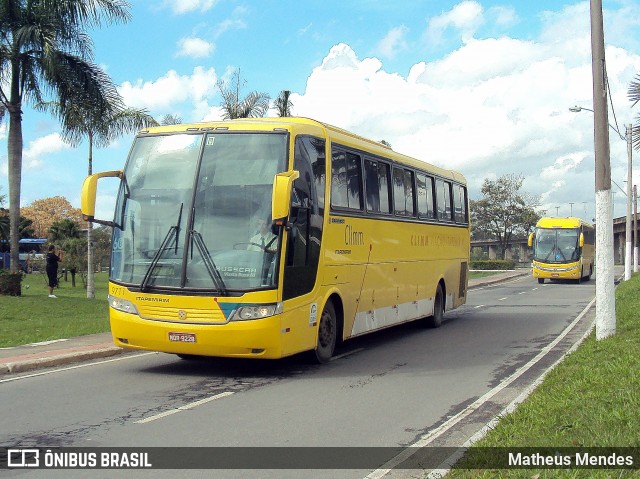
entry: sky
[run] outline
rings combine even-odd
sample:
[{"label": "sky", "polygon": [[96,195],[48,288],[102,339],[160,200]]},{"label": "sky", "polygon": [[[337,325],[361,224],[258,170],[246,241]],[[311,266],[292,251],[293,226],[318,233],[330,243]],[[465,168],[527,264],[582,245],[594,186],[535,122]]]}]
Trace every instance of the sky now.
[{"label": "sky", "polygon": [[[131,0],[131,21],[89,31],[94,41],[94,60],[111,76],[128,106],[147,109],[157,120],[168,114],[180,116],[184,123],[221,119],[221,97],[215,83],[239,69],[246,93],[256,90],[276,98],[280,91],[290,89],[293,114],[326,122],[372,139],[388,141],[394,150],[445,168],[455,169],[467,176],[470,199],[479,199],[482,182],[508,174],[524,176],[522,191],[539,197],[542,209],[550,215],[595,218],[593,113],[568,111],[574,105],[592,109],[592,86],[589,1],[519,0],[404,0],[400,2],[369,0]],[[21,206],[27,206],[35,200],[61,195],[79,208],[81,184],[87,172],[87,144],[73,148],[63,142],[56,118],[24,108],[24,149]],[[626,94],[630,83],[640,74],[640,0],[603,0],[607,71],[610,88],[609,122],[623,134],[628,123],[640,124],[640,104],[633,107]],[[627,148],[625,140],[611,129],[610,142],[615,217],[626,215]],[[122,169],[134,135],[125,135],[108,147],[94,150],[93,172]],[[7,160],[7,119],[0,127],[0,195],[8,195]],[[96,217],[111,218],[116,185],[100,189]],[[640,184],[640,157],[633,172],[633,184]]]}]

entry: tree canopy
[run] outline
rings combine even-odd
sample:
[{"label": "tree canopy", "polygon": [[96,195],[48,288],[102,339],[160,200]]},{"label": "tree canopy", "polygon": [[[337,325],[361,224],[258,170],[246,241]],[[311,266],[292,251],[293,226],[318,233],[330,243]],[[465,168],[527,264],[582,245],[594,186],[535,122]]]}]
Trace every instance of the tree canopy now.
[{"label": "tree canopy", "polygon": [[252,118],[264,117],[269,108],[269,102],[270,98],[268,94],[263,92],[253,91],[249,93],[243,98],[241,98],[241,88],[245,82],[241,80],[240,71],[238,68],[232,75],[229,86],[224,80],[217,81],[217,86],[223,98],[221,105],[223,112],[223,119]]},{"label": "tree canopy", "polygon": [[495,239],[499,242],[501,258],[504,259],[507,246],[511,238],[526,236],[532,231],[542,214],[535,211],[539,206],[539,198],[521,191],[524,177],[510,174],[502,176],[495,180],[485,179],[481,189],[482,198],[476,201],[471,200],[470,205],[472,228],[472,238],[477,239]]},{"label": "tree canopy", "polygon": [[33,227],[35,234],[38,238],[46,238],[52,225],[56,222],[67,218],[72,220],[77,223],[82,228],[86,227],[86,223],[82,219],[82,215],[80,209],[74,208],[66,198],[61,196],[55,196],[36,200],[26,207],[20,208],[21,215],[33,221]]},{"label": "tree canopy", "polygon": [[130,18],[129,4],[122,0],[13,0],[0,2],[0,75],[3,80],[0,84],[0,119],[9,114],[8,142],[8,162],[11,269],[16,272],[19,265],[18,254],[20,197],[21,189],[23,143],[22,122],[25,101],[34,105],[43,104],[45,94],[51,94],[59,106],[60,112],[64,113],[75,104],[92,105],[99,111],[105,111],[113,99],[118,97],[116,87],[103,69],[93,62],[93,46],[87,30],[105,23],[126,21]]}]

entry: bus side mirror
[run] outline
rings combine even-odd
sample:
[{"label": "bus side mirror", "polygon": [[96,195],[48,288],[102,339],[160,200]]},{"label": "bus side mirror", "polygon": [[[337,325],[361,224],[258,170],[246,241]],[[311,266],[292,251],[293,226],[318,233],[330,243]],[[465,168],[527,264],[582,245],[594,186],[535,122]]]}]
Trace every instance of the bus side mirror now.
[{"label": "bus side mirror", "polygon": [[528,237],[528,246],[531,247],[533,246],[534,233],[530,233],[530,235]]},{"label": "bus side mirror", "polygon": [[286,172],[276,174],[274,178],[272,201],[272,219],[274,223],[279,226],[286,225],[288,217],[290,213],[291,196],[294,182],[299,176],[299,172],[295,170]]},{"label": "bus side mirror", "polygon": [[584,233],[580,233],[579,242],[579,246],[582,248],[584,245]]},{"label": "bus side mirror", "polygon": [[122,178],[122,171],[117,170],[99,173],[88,176],[83,183],[81,195],[81,208],[83,219],[89,222],[93,222],[109,226],[113,226],[113,221],[108,221],[98,220],[94,218],[95,210],[97,187],[98,179],[106,177],[113,177]]}]

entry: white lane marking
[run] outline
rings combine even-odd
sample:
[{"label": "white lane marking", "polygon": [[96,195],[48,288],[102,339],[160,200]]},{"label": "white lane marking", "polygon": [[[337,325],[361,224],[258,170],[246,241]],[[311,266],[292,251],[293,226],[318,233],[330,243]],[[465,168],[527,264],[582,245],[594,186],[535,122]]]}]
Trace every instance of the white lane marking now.
[{"label": "white lane marking", "polygon": [[489,288],[493,288],[508,284],[514,283],[515,282],[524,280],[529,278],[529,276],[519,276],[512,280],[505,281],[486,285],[487,286],[483,286],[470,289],[470,291],[478,291],[483,290]]},{"label": "white lane marking", "polygon": [[508,299],[508,297],[505,297],[498,299],[498,301],[503,301]]},{"label": "white lane marking", "polygon": [[186,410],[189,410],[212,401],[226,397],[234,394],[235,392],[227,391],[204,399],[190,403],[186,405],[170,410],[164,412],[138,421],[134,421],[134,424],[143,424],[151,422]]},{"label": "white lane marking", "polygon": [[525,291],[520,292],[518,294],[520,295],[528,293]]},{"label": "white lane marking", "polygon": [[[424,435],[417,441],[413,444],[383,465],[380,469],[375,470],[365,477],[365,479],[380,479],[390,472],[396,467],[409,458],[420,448],[428,446],[432,442],[482,406],[487,401],[507,387],[537,363],[541,359],[563,339],[584,316],[595,303],[595,296],[591,301],[576,318],[563,331],[557,338],[545,347],[533,358],[527,363],[514,372],[497,386],[480,397],[466,408],[455,415],[432,431]],[[543,371],[543,376],[547,374],[558,362]],[[534,387],[524,389],[530,394]],[[492,421],[497,421],[502,415],[498,415]],[[534,382],[536,385],[540,383]]]},{"label": "white lane marking", "polygon": [[[481,439],[490,431],[495,428],[499,421],[505,416],[514,412],[518,405],[525,401],[530,394],[542,383],[547,374],[559,364],[568,355],[576,350],[592,332],[595,326],[595,320],[578,341],[571,346],[567,351],[548,368],[531,384],[526,388],[514,399],[496,416],[472,436],[448,458],[435,469],[430,472],[426,479],[438,479],[443,477],[448,473],[450,468],[462,457],[468,448]],[[595,301],[595,297],[590,304],[585,308],[578,318],[585,314]]]},{"label": "white lane marking", "polygon": [[0,383],[8,382],[31,378],[66,371],[87,367],[124,360],[139,358],[145,356],[160,353],[154,352],[146,352],[148,353],[133,354],[111,359],[88,363],[71,366],[47,371],[36,373],[15,377],[0,380]]},{"label": "white lane marking", "polygon": [[475,306],[474,309],[478,309],[485,306],[486,305],[480,304],[482,305]]}]

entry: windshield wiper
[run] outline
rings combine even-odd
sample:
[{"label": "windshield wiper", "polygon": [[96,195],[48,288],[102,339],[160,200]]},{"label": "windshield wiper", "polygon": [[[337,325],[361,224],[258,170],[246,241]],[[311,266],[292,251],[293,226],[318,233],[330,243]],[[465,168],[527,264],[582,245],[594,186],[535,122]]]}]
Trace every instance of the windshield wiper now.
[{"label": "windshield wiper", "polygon": [[179,233],[184,202],[182,203],[180,209],[177,221],[177,224],[170,227],[160,247],[154,256],[149,266],[141,283],[141,290],[145,291],[146,288],[154,270],[158,263],[162,255],[168,248],[174,236],[175,236],[175,254],[177,254]]},{"label": "windshield wiper", "polygon": [[227,295],[226,286],[204,242],[200,233],[193,229],[190,233],[195,245],[202,257],[208,273],[218,289],[223,296]]}]

